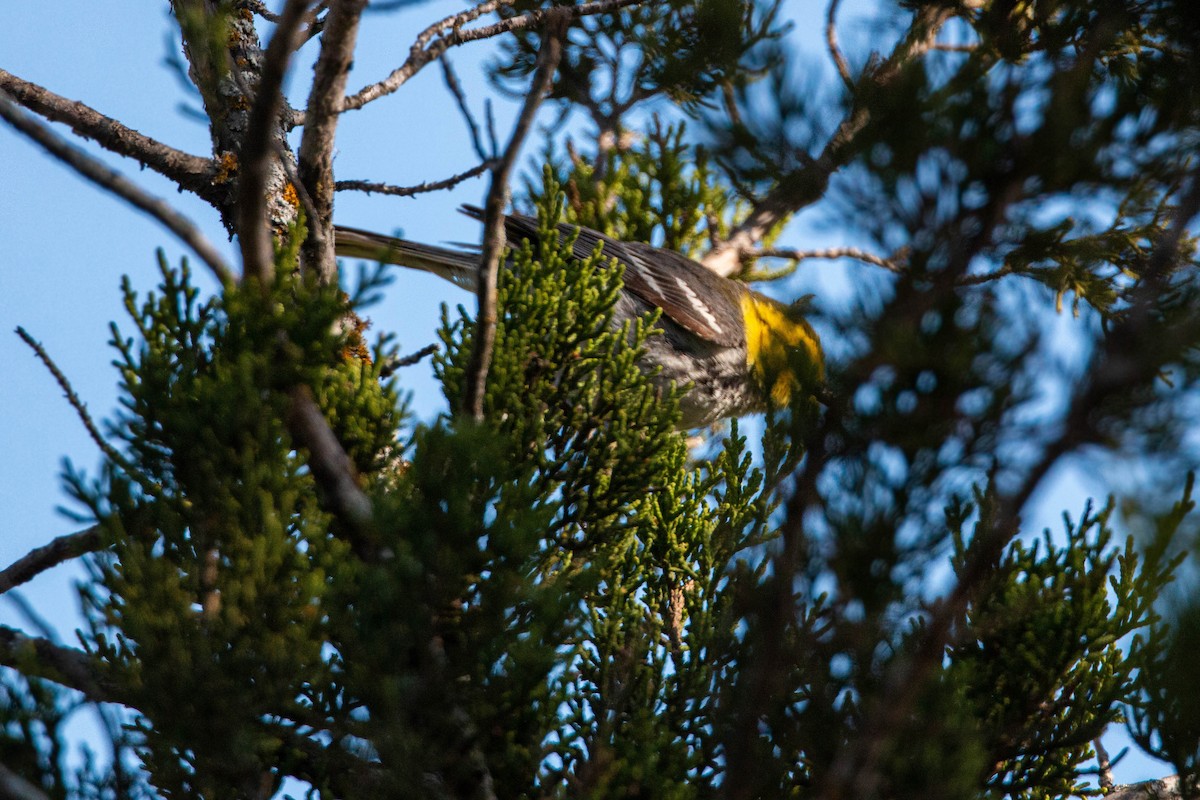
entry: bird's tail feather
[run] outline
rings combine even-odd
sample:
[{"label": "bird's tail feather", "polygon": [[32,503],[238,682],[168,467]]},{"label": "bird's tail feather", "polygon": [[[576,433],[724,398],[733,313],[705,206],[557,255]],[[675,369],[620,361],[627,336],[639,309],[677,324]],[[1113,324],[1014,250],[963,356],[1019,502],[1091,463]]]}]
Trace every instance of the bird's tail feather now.
[{"label": "bird's tail feather", "polygon": [[335,248],[337,255],[360,258],[407,267],[435,274],[473,292],[476,288],[479,262],[479,252],[462,251],[428,245],[348,227],[335,226]]}]

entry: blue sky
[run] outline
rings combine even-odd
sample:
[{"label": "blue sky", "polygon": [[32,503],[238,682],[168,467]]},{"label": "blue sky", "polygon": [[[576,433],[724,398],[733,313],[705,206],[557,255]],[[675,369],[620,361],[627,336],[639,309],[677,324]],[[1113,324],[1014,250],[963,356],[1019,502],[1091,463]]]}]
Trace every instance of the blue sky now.
[{"label": "blue sky", "polygon": [[[55,510],[66,501],[59,478],[63,458],[94,473],[99,454],[50,375],[12,331],[18,324],[43,343],[98,420],[109,417],[116,404],[116,377],[108,344],[110,320],[128,327],[118,287],[123,274],[143,293],[155,287],[157,247],[174,263],[189,253],[154,221],[88,184],[0,123],[0,360],[6,376],[0,383],[0,533],[0,562],[7,564],[34,547],[79,527]],[[165,1],[109,0],[104,3],[48,0],[42,3],[6,3],[0,34],[0,67],[94,108],[172,146],[203,155],[210,152],[207,129],[179,108],[198,105],[164,61],[172,28]],[[343,117],[334,165],[339,179],[362,178],[407,185],[446,177],[475,163],[466,129],[452,105],[435,65],[413,78],[399,93]],[[449,192],[402,199],[343,192],[337,198],[335,218],[340,222],[383,231],[402,229],[408,237],[431,242],[472,240],[478,227],[454,211],[463,202],[479,202],[487,186],[478,179]],[[397,332],[404,353],[433,342],[441,302],[470,303],[470,296],[431,276],[404,271],[370,314],[377,329]],[[365,25],[349,88],[379,79],[402,62],[419,29],[463,7],[459,2],[425,2],[403,13],[371,16]],[[1077,516],[1087,495],[1104,495],[1103,486],[1082,469],[1061,469],[1027,514],[1030,530],[1059,526],[1063,509]],[[134,163],[103,153],[106,162],[189,215],[236,262],[234,251],[211,208]],[[42,576],[21,591],[73,643],[76,604],[71,582],[81,573],[69,565]],[[825,3],[795,0],[789,6],[798,23],[793,39],[815,69],[829,69],[822,37]],[[484,42],[455,50],[452,57],[478,115],[489,92],[482,71],[495,44]],[[811,262],[797,279],[803,289],[831,295],[839,293],[873,267]],[[428,418],[442,406],[427,361],[402,375],[418,413]],[[817,225],[803,214],[783,239],[787,244],[820,247],[853,243],[844,232]],[[842,40],[852,50],[870,35],[852,19],[868,3],[844,2]],[[1117,779],[1129,781],[1165,775],[1165,768],[1138,756],[1118,767]],[[500,133],[507,133],[514,111],[512,101],[495,99]],[[11,604],[0,602],[0,623],[20,623]],[[312,49],[302,52],[296,64],[302,71],[312,64]],[[200,283],[211,290],[213,284],[197,266]],[[1112,734],[1111,750],[1122,746]],[[304,89],[303,72],[294,86]]]}]

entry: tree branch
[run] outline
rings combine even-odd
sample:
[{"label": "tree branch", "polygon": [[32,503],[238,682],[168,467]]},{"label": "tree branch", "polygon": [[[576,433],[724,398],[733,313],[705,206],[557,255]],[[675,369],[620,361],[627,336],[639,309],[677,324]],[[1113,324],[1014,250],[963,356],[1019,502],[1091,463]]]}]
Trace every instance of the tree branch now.
[{"label": "tree branch", "polygon": [[38,575],[64,562],[101,549],[102,545],[99,526],[94,526],[71,534],[61,535],[47,544],[32,550],[0,572],[0,595],[10,590],[27,582]]},{"label": "tree branch", "polygon": [[[802,167],[782,178],[720,246],[700,260],[705,266],[721,275],[732,275],[740,270],[743,259],[770,228],[797,210],[818,200],[824,193],[831,175],[852,157],[855,137],[866,127],[871,117],[871,107],[857,103],[839,125],[819,156]],[[862,79],[878,90],[885,89],[897,79],[909,61],[931,48],[942,25],[954,15],[954,9],[949,5],[930,4],[918,10],[908,32],[886,60],[875,70],[864,74]],[[879,92],[868,92],[869,96],[877,96]]]},{"label": "tree branch", "polygon": [[86,406],[76,393],[65,375],[49,355],[41,343],[35,340],[23,327],[17,326],[16,334],[30,347],[50,372],[64,393],[69,403],[75,411],[93,441],[109,460],[119,465],[132,475],[134,470],[116,449],[105,440],[89,413]]},{"label": "tree branch", "polygon": [[[1150,255],[1150,263],[1131,300],[1131,311],[1110,331],[1092,357],[1084,381],[1077,385],[1056,434],[1044,445],[1036,463],[1027,470],[1016,489],[1000,497],[991,527],[979,532],[949,594],[931,607],[921,640],[911,655],[889,666],[880,696],[888,699],[865,714],[858,741],[841,751],[831,767],[824,796],[871,796],[875,790],[887,741],[916,703],[931,674],[942,662],[946,646],[952,642],[956,623],[961,620],[986,575],[1019,530],[1020,513],[1059,460],[1096,439],[1100,420],[1097,415],[1111,398],[1154,383],[1164,362],[1183,344],[1200,335],[1200,320],[1190,316],[1173,327],[1154,324],[1152,313],[1158,306],[1168,265],[1176,260],[1189,224],[1200,211],[1200,169],[1193,171],[1191,186],[1178,205],[1172,223]],[[1159,358],[1148,358],[1138,342],[1155,341]]]},{"label": "tree branch", "polygon": [[571,7],[558,7],[544,16],[546,21],[534,76],[509,142],[499,164],[494,167],[485,206],[478,295],[478,312],[470,362],[467,369],[464,404],[464,411],[478,422],[483,420],[485,391],[497,321],[497,271],[505,253],[505,207],[507,203],[509,176],[541,103],[550,88],[561,56],[563,43],[571,18]]},{"label": "tree branch", "polygon": [[327,16],[305,115],[306,122],[298,154],[298,172],[315,208],[316,218],[308,220],[308,237],[301,250],[301,267],[303,272],[316,275],[323,284],[335,282],[337,268],[332,233],[332,211],[335,188],[332,165],[334,139],[340,108],[353,58],[361,15],[367,4],[366,0],[342,0],[333,4]]},{"label": "tree branch", "polygon": [[308,463],[317,484],[324,492],[331,506],[341,519],[353,528],[364,529],[370,525],[373,515],[373,507],[370,500],[358,485],[357,473],[352,462],[330,427],[307,386],[292,387],[289,393],[291,405],[287,421],[290,433],[309,453]]},{"label": "tree branch", "polygon": [[904,270],[892,259],[884,258],[855,247],[837,247],[828,249],[805,250],[782,248],[767,248],[754,251],[754,258],[783,258],[798,262],[810,259],[829,259],[850,258],[866,263],[881,267],[891,272],[899,274]]},{"label": "tree branch", "polygon": [[244,275],[259,278],[265,291],[273,275],[274,251],[267,210],[268,171],[274,151],[271,143],[283,109],[282,85],[292,53],[302,44],[301,25],[308,13],[308,0],[288,0],[265,54],[255,98],[240,147],[237,213],[237,231],[241,247]]},{"label": "tree branch", "polygon": [[385,79],[365,87],[346,99],[342,107],[342,111],[358,109],[374,100],[394,92],[424,67],[451,47],[541,25],[553,14],[564,14],[570,19],[609,12],[640,3],[645,0],[601,0],[574,6],[559,6],[537,10],[474,29],[462,30],[461,26],[495,10],[502,5],[508,5],[511,0],[489,0],[471,9],[448,17],[429,27],[417,38],[406,61]]},{"label": "tree branch", "polygon": [[156,219],[192,249],[210,269],[223,285],[229,286],[234,283],[233,273],[220,254],[192,222],[165,202],[145,191],[132,182],[56,134],[48,126],[25,113],[5,92],[0,91],[0,116],[52,155],[84,177]]},{"label": "tree branch", "polygon": [[80,650],[56,645],[45,639],[32,637],[7,626],[0,625],[0,664],[17,670],[23,674],[45,679],[82,693],[91,702],[122,702],[113,695],[112,689],[94,675],[95,663],[91,656]]},{"label": "tree branch", "polygon": [[0,90],[6,91],[17,103],[48,120],[67,124],[77,134],[116,154],[128,157],[174,181],[182,188],[208,200],[213,194],[213,180],[217,173],[216,161],[178,150],[140,133],[80,102],[66,98],[0,69]]},{"label": "tree branch", "polygon": [[0,762],[0,800],[50,800],[49,795],[32,783],[9,769]]},{"label": "tree branch", "polygon": [[401,187],[385,183],[356,180],[343,180],[335,182],[336,191],[360,191],[368,193],[377,193],[401,197],[413,196],[418,194],[448,189],[464,181],[481,175],[498,164],[497,161],[489,160],[461,173],[442,180],[423,183],[408,187]]}]

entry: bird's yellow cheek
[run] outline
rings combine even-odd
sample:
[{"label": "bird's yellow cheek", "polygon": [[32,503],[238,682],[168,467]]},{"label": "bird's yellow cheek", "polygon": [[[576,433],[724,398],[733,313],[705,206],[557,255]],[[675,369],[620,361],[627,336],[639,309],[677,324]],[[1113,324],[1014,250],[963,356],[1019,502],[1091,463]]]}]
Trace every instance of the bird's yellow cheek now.
[{"label": "bird's yellow cheek", "polygon": [[820,346],[815,334],[810,327],[786,315],[782,309],[755,301],[751,294],[743,298],[743,315],[746,322],[747,348],[747,362],[758,379],[769,402],[774,408],[786,408],[798,396],[802,394],[806,383],[816,384],[820,382],[822,369]]}]

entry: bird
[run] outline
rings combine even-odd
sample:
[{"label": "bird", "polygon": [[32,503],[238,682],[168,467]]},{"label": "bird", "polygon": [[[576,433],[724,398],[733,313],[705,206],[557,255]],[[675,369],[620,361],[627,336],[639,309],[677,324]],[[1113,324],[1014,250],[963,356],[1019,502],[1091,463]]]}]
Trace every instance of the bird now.
[{"label": "bird", "polygon": [[[646,340],[640,365],[658,384],[671,383],[682,389],[680,429],[703,428],[732,417],[788,407],[802,401],[811,407],[824,390],[824,359],[819,337],[804,315],[805,303],[785,304],[747,287],[745,283],[717,274],[678,252],[641,242],[619,240],[587,227],[562,223],[556,228],[561,241],[573,241],[573,257],[586,260],[600,245],[602,256],[623,266],[623,288],[614,306],[613,325],[616,329],[629,319],[662,310],[656,324],[662,333]],[[338,256],[361,258],[430,272],[469,290],[476,289],[480,260],[479,250],[445,248],[339,225],[335,227],[335,250]],[[536,217],[510,212],[504,219],[508,247],[517,247],[522,241],[539,239],[539,225]],[[462,213],[481,221],[482,208],[463,206]]]}]

